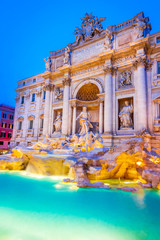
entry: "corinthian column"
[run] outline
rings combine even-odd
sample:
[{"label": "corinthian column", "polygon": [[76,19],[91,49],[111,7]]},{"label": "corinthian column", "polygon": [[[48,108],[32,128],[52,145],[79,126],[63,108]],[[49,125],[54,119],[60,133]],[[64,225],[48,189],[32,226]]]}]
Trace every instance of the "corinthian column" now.
[{"label": "corinthian column", "polygon": [[24,116],[23,127],[22,125],[23,129],[23,138],[27,138],[26,137],[28,126],[28,110],[30,98],[30,93],[27,93],[25,96],[25,101],[24,99],[25,103],[25,111]]},{"label": "corinthian column", "polygon": [[73,115],[72,128],[72,134],[73,136],[76,132],[76,103],[74,103],[73,106]]},{"label": "corinthian column", "polygon": [[103,132],[103,99],[99,99],[99,133],[102,134]]},{"label": "corinthian column", "polygon": [[36,111],[35,118],[35,122],[34,127],[35,125],[34,130],[34,137],[37,137],[38,139],[39,122],[39,116],[40,102],[42,91],[40,90],[39,89],[36,93]]},{"label": "corinthian column", "polygon": [[137,110],[137,129],[138,131],[143,129],[147,129],[147,97],[146,82],[145,71],[146,59],[140,57],[134,64],[135,69],[137,69],[137,77],[135,83],[136,95],[135,93],[136,98]]},{"label": "corinthian column", "polygon": [[62,123],[62,134],[68,135],[66,134],[68,134],[69,122],[69,98],[70,88],[70,84],[71,80],[68,78],[67,78],[63,80],[64,91],[63,92],[63,108]]},{"label": "corinthian column", "polygon": [[112,94],[113,90],[112,89],[112,80],[113,70],[114,70],[112,66],[111,66],[104,68],[105,76],[105,88],[104,105],[104,132],[107,133],[111,134],[112,133],[113,117],[113,105],[112,100],[113,102]]},{"label": "corinthian column", "polygon": [[44,120],[43,133],[44,137],[46,134],[49,134],[49,127],[50,111],[51,105],[50,98],[51,92],[54,88],[54,85],[50,83],[49,83],[44,86],[44,90],[46,91],[45,103],[44,112]]}]

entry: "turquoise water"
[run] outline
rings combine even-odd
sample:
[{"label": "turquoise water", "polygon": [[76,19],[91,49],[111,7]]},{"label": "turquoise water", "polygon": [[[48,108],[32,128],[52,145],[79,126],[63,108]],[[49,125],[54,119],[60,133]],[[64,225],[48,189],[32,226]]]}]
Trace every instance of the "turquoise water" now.
[{"label": "turquoise water", "polygon": [[134,194],[126,192],[95,189],[76,189],[74,184],[63,184],[59,178],[36,178],[20,175],[20,173],[4,173],[0,173],[0,240],[128,240],[142,239],[147,240],[160,239],[160,193],[148,190],[141,194]]}]

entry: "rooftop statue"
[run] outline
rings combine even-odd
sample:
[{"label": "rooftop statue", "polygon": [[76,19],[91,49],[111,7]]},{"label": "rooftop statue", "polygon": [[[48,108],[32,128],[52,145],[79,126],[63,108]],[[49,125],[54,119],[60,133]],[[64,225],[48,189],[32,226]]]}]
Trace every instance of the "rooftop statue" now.
[{"label": "rooftop statue", "polygon": [[99,18],[92,15],[92,13],[89,13],[91,14],[86,13],[84,18],[81,19],[82,21],[81,29],[77,27],[73,34],[75,35],[76,39],[76,43],[78,44],[81,40],[83,41],[87,41],[94,37],[95,35],[99,34],[103,31],[103,27],[101,23],[101,22],[105,20],[107,18]]},{"label": "rooftop statue", "polygon": [[46,71],[50,71],[51,69],[51,61],[50,57],[47,57],[47,60],[44,58],[45,63]]},{"label": "rooftop statue", "polygon": [[134,23],[136,36],[137,39],[143,37],[144,35],[144,30],[145,30],[147,26],[145,22],[145,19],[142,19],[136,18],[135,25]]},{"label": "rooftop statue", "polygon": [[108,29],[106,29],[106,35],[104,44],[104,48],[110,50],[111,50],[113,46],[112,42],[113,36],[112,32]]},{"label": "rooftop statue", "polygon": [[69,66],[70,62],[70,48],[68,45],[65,49],[64,63],[64,64],[68,64]]}]

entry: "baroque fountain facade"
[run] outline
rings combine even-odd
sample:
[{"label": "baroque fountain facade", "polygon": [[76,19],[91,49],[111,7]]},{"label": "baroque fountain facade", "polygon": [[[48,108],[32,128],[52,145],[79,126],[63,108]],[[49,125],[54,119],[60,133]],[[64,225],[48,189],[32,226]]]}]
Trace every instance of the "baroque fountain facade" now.
[{"label": "baroque fountain facade", "polygon": [[[160,134],[160,46],[159,42],[160,33],[150,35],[151,25],[148,17],[144,17],[144,13],[139,13],[133,18],[123,23],[103,29],[102,23],[106,18],[98,18],[88,13],[82,20],[81,28],[76,27],[74,34],[76,41],[57,51],[51,51],[49,56],[45,61],[46,70],[45,72],[18,82],[13,136],[11,141],[12,147],[18,146],[9,157],[6,156],[6,169],[14,169],[14,164],[9,162],[9,158],[17,159],[18,168],[45,175],[60,174],[65,173],[70,176],[65,182],[75,181],[79,187],[97,187],[110,188],[101,182],[97,184],[90,181],[114,178],[119,179],[123,178],[139,181],[140,186],[160,188],[160,178],[159,167],[160,159],[159,152],[160,146],[159,142]],[[59,154],[61,161],[56,159]],[[153,144],[157,149],[153,151]]]}]

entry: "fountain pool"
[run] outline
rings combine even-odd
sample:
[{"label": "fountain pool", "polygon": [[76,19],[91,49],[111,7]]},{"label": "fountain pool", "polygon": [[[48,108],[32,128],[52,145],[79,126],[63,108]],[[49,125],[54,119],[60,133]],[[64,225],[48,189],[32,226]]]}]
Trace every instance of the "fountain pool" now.
[{"label": "fountain pool", "polygon": [[77,189],[75,185],[70,183],[66,184],[61,182],[62,178],[54,177],[42,177],[27,176],[21,172],[0,172],[0,239],[3,240],[125,240],[153,240],[159,239],[160,234],[160,230],[159,226],[160,222],[160,192],[147,190],[140,194],[113,190],[85,188],[87,189]]}]

